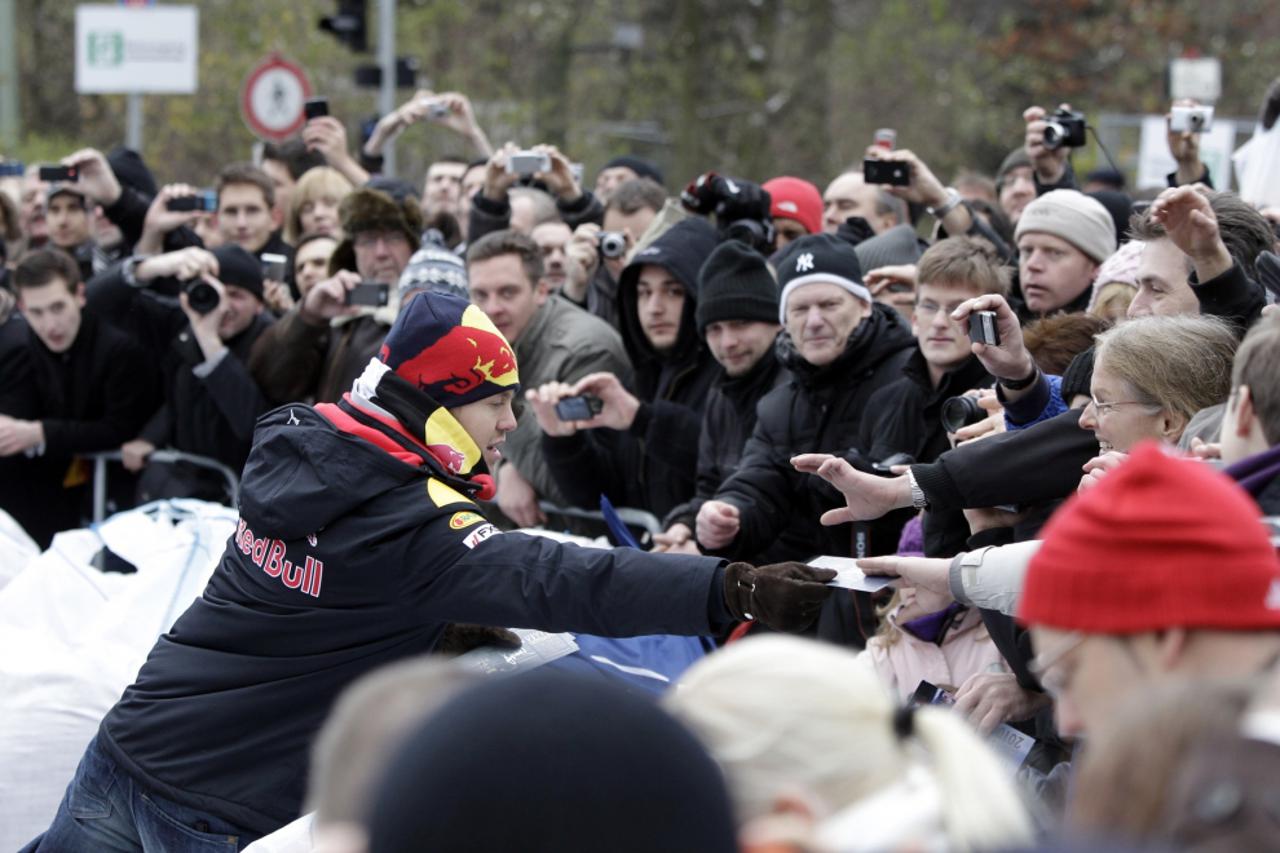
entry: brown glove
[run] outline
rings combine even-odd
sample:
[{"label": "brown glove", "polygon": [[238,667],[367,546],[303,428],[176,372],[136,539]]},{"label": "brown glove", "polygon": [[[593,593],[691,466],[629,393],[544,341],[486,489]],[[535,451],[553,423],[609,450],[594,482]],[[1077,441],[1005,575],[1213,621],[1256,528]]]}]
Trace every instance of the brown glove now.
[{"label": "brown glove", "polygon": [[457,656],[478,648],[487,647],[494,647],[507,650],[515,650],[520,648],[522,644],[519,636],[506,629],[462,623],[451,623],[446,626],[433,652],[449,657]]},{"label": "brown glove", "polygon": [[824,585],[837,576],[833,570],[816,568],[795,561],[756,567],[746,563],[736,562],[728,565],[725,571],[725,601],[730,611],[741,621],[758,621],[775,630],[794,632],[804,630],[815,620],[822,605],[833,588]]}]

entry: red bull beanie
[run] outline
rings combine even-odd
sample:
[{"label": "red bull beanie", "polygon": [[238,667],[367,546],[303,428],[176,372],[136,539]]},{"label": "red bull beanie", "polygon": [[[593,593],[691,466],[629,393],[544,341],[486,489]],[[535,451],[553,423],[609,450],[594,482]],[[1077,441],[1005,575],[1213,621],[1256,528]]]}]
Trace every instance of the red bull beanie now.
[{"label": "red bull beanie", "polygon": [[474,402],[499,393],[519,390],[517,364],[513,348],[485,314],[465,299],[451,294],[427,291],[418,295],[399,316],[386,337],[378,357],[394,372],[447,409]]},{"label": "red bull beanie", "polygon": [[1070,499],[1052,518],[1043,533],[1043,545],[1029,564],[1017,615],[1021,623],[1089,633],[1130,634],[1173,628],[1232,630],[1280,630],[1280,564],[1255,504],[1232,480],[1198,461],[1169,457],[1153,442],[1134,450],[1129,459],[1094,487]]}]

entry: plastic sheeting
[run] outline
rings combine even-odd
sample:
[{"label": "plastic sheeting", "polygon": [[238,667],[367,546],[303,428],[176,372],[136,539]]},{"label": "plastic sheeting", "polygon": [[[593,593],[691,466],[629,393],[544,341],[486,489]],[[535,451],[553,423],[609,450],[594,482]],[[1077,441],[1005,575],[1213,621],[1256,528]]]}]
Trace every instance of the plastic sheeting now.
[{"label": "plastic sheeting", "polygon": [[[15,850],[48,827],[83,751],[103,717],[134,678],[156,640],[202,592],[236,525],[236,511],[220,505],[188,500],[158,503],[111,517],[96,530],[69,531],[56,535],[49,548],[4,582],[5,571],[0,570],[0,766],[0,850]],[[134,574],[103,573],[92,564],[103,545],[138,569]],[[0,555],[8,566],[10,545],[0,524]]]}]

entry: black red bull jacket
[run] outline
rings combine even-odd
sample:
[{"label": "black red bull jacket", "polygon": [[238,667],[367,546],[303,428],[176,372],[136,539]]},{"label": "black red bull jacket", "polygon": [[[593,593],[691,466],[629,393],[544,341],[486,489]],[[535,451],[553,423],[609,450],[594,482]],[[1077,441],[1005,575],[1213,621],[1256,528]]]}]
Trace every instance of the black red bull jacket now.
[{"label": "black red bull jacket", "polygon": [[363,674],[390,661],[433,650],[446,622],[460,622],[621,636],[653,634],[720,634],[732,619],[722,600],[723,562],[712,558],[582,549],[527,535],[498,532],[468,495],[473,485],[405,453],[400,445],[349,416],[349,407],[291,405],[263,416],[243,478],[240,522],[204,593],[156,644],[136,680],[102,722],[99,740],[132,777],[164,796],[265,835],[298,816],[303,798],[310,742],[340,690]]}]

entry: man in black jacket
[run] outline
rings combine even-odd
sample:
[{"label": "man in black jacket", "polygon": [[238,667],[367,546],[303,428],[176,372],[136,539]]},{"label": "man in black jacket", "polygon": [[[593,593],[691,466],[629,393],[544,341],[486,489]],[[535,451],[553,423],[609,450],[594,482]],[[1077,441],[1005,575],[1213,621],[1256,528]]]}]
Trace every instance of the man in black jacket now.
[{"label": "man in black jacket", "polygon": [[375,667],[437,648],[445,624],[453,620],[619,636],[665,633],[704,635],[723,633],[735,620],[756,618],[780,630],[800,630],[813,620],[835,573],[794,564],[758,568],[699,556],[647,554],[633,549],[583,549],[517,533],[502,534],[484,518],[479,500],[493,497],[488,473],[516,419],[510,406],[520,384],[513,350],[482,311],[456,296],[429,292],[416,296],[388,334],[386,345],[339,404],[286,404],[263,418],[244,477],[239,524],[205,592],[158,641],[134,682],[107,716],[85,753],[50,829],[27,850],[169,849],[166,838],[180,838],[184,849],[236,849],[296,818],[305,788],[308,746],[340,690]]},{"label": "man in black jacket", "polygon": [[852,246],[830,234],[804,236],[790,245],[777,263],[782,290],[780,318],[786,331],[778,338],[777,353],[793,378],[760,401],[756,427],[736,472],[697,513],[697,543],[710,553],[759,554],[781,536],[793,547],[796,558],[817,553],[849,554],[849,530],[822,531],[816,523],[823,510],[836,505],[833,494],[815,491],[805,477],[795,475],[789,457],[818,448],[864,456],[865,450],[857,445],[872,394],[900,378],[916,343],[894,309],[872,302]]},{"label": "man in black jacket", "polygon": [[28,419],[11,410],[0,414],[0,456],[24,455],[27,459],[12,476],[23,478],[17,502],[4,506],[40,545],[47,546],[54,532],[78,526],[87,504],[90,470],[76,455],[115,449],[144,423],[158,403],[154,369],[138,346],[85,308],[84,288],[77,263],[61,250],[50,248],[29,253],[13,273],[21,308],[29,326],[27,388],[0,404],[8,406],[28,399],[33,405]]},{"label": "man in black jacket", "polygon": [[[133,273],[139,286],[164,277],[203,282],[216,300],[202,306],[188,285],[174,303],[118,281],[105,283],[127,291],[112,300],[147,315],[169,340],[165,357],[165,403],[136,436],[121,447],[126,467],[137,472],[147,465],[148,456],[157,448],[169,448],[212,458],[238,473],[248,454],[257,417],[270,407],[248,370],[248,354],[260,334],[271,325],[270,315],[264,312],[262,268],[254,257],[237,245],[226,245],[211,252],[195,247],[151,258],[139,264]],[[183,496],[224,499],[223,478],[206,470],[177,465],[149,468],[139,486],[144,499]]]},{"label": "man in black jacket", "polygon": [[778,322],[778,285],[763,256],[741,242],[730,240],[716,248],[699,273],[699,299],[696,311],[697,329],[723,371],[709,393],[700,433],[695,497],[667,513],[663,532],[655,537],[658,550],[698,553],[692,536],[697,512],[735,470],[756,422],[756,406],[764,395],[791,377],[774,355],[774,345],[781,328]]},{"label": "man in black jacket", "polygon": [[918,347],[905,366],[903,377],[877,392],[869,402],[860,444],[871,461],[880,461],[896,454],[907,454],[914,462],[930,462],[951,447],[940,416],[943,402],[973,389],[989,387],[993,380],[977,357],[973,355],[966,325],[951,319],[952,312],[968,299],[986,294],[1007,294],[1010,270],[1000,264],[993,249],[975,238],[960,237],[944,239],[925,252],[917,266],[917,289],[912,324]]},{"label": "man in black jacket", "polygon": [[[709,391],[720,369],[697,333],[695,318],[698,301],[698,271],[715,247],[715,232],[704,219],[692,218],[680,222],[639,253],[623,271],[619,290],[623,340],[635,373],[630,390],[614,374],[598,373],[585,377],[571,387],[557,382],[546,385],[529,396],[544,432],[543,453],[562,494],[574,505],[595,510],[603,493],[614,505],[644,509],[660,517],[694,495],[700,426]],[[557,418],[553,407],[562,397],[590,394],[604,402],[599,414],[587,421],[565,422]]]}]

